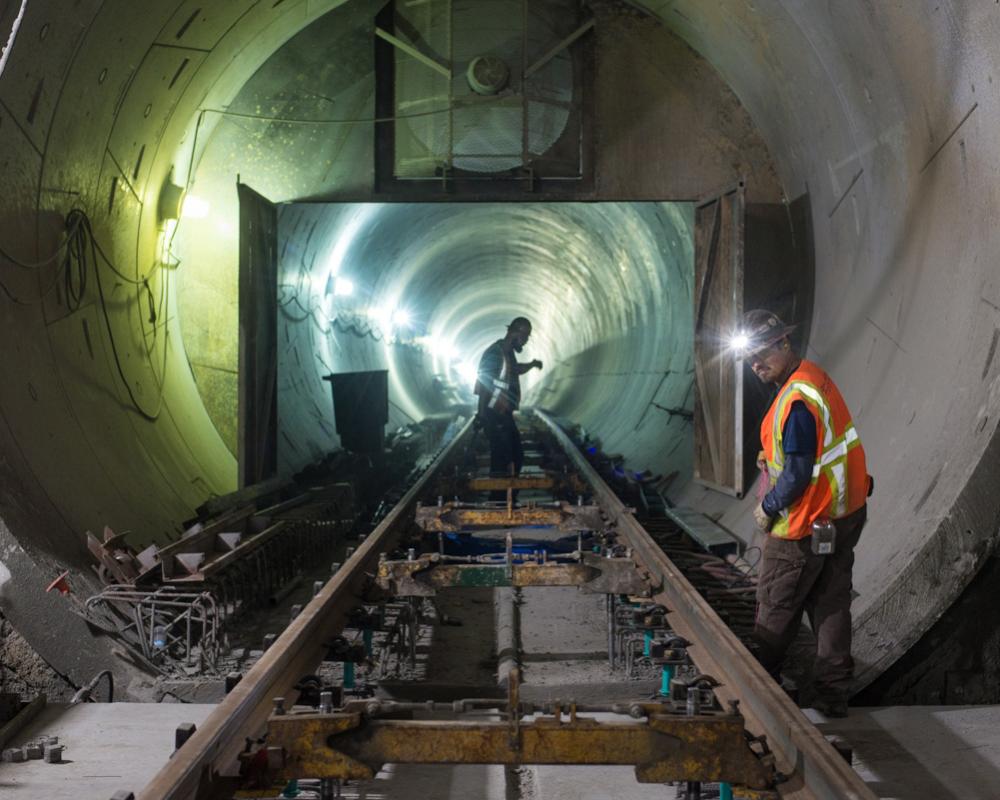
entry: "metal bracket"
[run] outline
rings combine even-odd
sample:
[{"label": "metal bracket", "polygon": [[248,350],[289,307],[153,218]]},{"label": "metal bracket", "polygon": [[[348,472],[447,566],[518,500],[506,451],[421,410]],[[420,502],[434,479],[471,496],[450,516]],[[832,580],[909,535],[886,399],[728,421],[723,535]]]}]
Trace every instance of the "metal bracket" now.
[{"label": "metal bracket", "polygon": [[587,531],[600,530],[605,524],[599,507],[591,505],[578,505],[562,502],[517,506],[481,504],[454,501],[440,503],[435,506],[419,506],[416,510],[416,523],[425,531],[457,532],[474,528],[499,528],[544,525],[567,531]]},{"label": "metal bracket", "polygon": [[375,579],[379,588],[394,596],[428,597],[436,595],[439,589],[458,588],[553,586],[577,586],[586,593],[648,595],[652,589],[630,558],[604,558],[596,554],[584,553],[581,561],[531,561],[517,562],[509,559],[496,563],[455,563],[437,553],[428,553],[410,561],[381,561]]},{"label": "metal bracket", "polygon": [[360,712],[285,714],[270,717],[268,724],[267,744],[284,752],[281,780],[307,778],[370,779],[387,763],[448,764],[602,764],[634,765],[639,783],[665,783],[669,781],[721,781],[758,790],[771,789],[774,779],[774,770],[762,763],[750,749],[744,735],[744,719],[738,714],[708,714],[689,716],[667,713],[667,708],[646,703],[638,712],[646,718],[606,722],[579,715],[573,707],[568,718],[543,715],[525,723],[519,718],[526,710],[520,703],[511,714],[518,722],[500,720],[488,721],[372,719]]}]

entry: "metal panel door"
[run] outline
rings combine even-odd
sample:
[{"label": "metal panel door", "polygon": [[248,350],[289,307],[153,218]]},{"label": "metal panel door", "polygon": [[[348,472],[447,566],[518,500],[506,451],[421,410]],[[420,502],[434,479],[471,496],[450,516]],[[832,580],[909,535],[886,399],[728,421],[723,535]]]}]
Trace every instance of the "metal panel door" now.
[{"label": "metal panel door", "polygon": [[239,483],[241,488],[257,483],[274,475],[277,469],[277,215],[274,204],[245,185],[237,184],[240,215],[239,259],[238,461]]},{"label": "metal panel door", "polygon": [[730,348],[730,338],[739,327],[743,315],[745,199],[742,181],[738,186],[695,207],[695,332],[694,341],[695,397],[694,425],[695,431],[694,477],[700,484],[737,496],[743,496],[745,475],[743,452],[743,364]]}]

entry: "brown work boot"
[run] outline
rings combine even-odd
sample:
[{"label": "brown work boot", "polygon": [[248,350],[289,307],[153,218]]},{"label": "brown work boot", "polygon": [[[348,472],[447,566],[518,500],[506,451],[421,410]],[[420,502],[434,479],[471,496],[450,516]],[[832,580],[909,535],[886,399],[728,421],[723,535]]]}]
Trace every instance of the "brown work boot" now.
[{"label": "brown work boot", "polygon": [[848,704],[846,699],[837,697],[823,696],[818,696],[814,699],[813,706],[814,708],[828,718],[846,718],[848,715]]}]

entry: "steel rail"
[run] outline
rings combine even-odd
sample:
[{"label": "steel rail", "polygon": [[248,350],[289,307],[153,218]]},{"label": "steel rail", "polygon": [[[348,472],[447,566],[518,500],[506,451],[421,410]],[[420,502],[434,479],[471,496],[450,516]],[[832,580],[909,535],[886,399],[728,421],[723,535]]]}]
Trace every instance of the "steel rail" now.
[{"label": "steel rail", "polygon": [[138,794],[138,800],[189,800],[213,794],[212,784],[217,774],[227,775],[235,772],[237,755],[244,745],[245,737],[257,737],[263,729],[274,697],[285,696],[302,676],[311,673],[322,660],[331,639],[341,631],[368,571],[373,571],[380,552],[388,549],[402,525],[412,522],[412,514],[418,495],[434,477],[438,469],[455,452],[470,430],[471,421],[438,454],[422,475],[340,569],[300,613],[184,745]]},{"label": "steel rail", "polygon": [[722,700],[738,699],[749,730],[756,735],[764,734],[777,757],[778,767],[790,780],[778,786],[780,795],[791,800],[878,800],[876,796],[850,766],[775,682],[661,549],[591,465],[570,438],[551,417],[538,409],[533,414],[546,425],[594,491],[594,502],[603,507],[616,531],[628,542],[638,563],[650,572],[654,585],[662,584],[655,599],[667,608],[671,628],[694,644],[687,651],[701,671],[712,675],[723,684],[716,691]]}]

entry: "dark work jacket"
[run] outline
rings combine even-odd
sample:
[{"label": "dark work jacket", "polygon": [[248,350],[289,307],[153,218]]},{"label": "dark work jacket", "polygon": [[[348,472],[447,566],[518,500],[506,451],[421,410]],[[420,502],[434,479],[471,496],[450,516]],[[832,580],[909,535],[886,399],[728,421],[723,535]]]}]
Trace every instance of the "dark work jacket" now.
[{"label": "dark work jacket", "polygon": [[503,340],[497,340],[484,351],[479,363],[475,388],[475,393],[480,396],[484,395],[488,398],[487,407],[497,413],[510,414],[518,408],[521,395],[518,371],[518,363],[513,353],[505,354],[503,350]]}]

